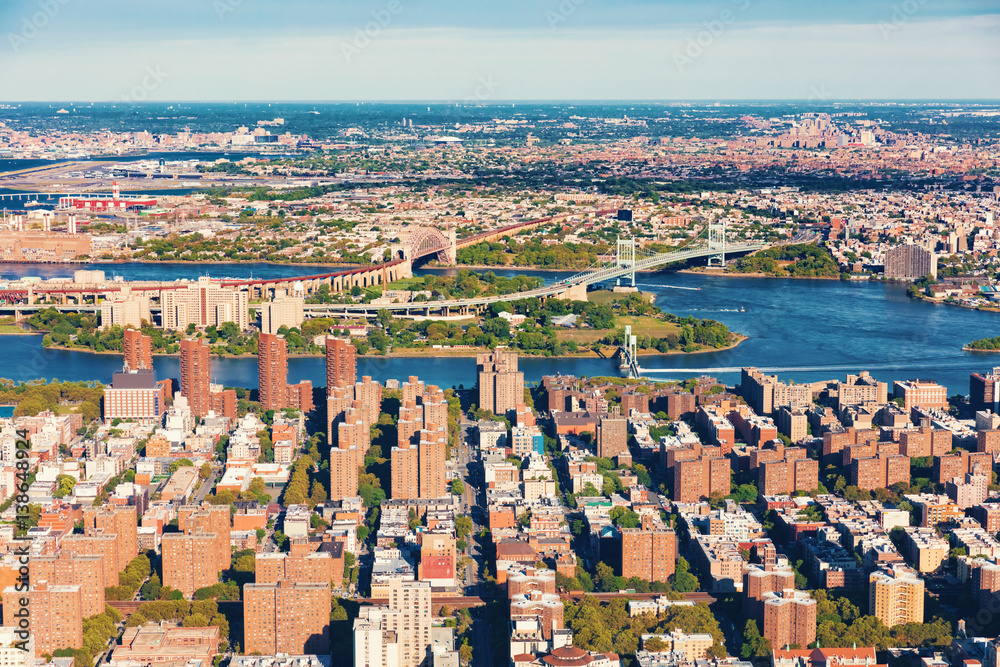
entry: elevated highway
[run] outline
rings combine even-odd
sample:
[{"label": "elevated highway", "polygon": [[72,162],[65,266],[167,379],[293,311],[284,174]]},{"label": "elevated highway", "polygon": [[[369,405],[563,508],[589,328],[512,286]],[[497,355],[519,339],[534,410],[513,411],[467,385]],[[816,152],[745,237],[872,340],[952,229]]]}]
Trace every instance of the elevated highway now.
[{"label": "elevated highway", "polygon": [[[456,310],[463,314],[492,304],[530,298],[555,298],[586,299],[586,286],[630,278],[634,285],[634,273],[645,271],[655,271],[673,263],[718,256],[721,249],[706,246],[670,253],[661,253],[631,260],[623,260],[620,254],[606,266],[598,267],[542,287],[513,294],[460,299],[390,304],[328,304],[310,306],[310,312],[317,315],[361,315],[372,314],[383,309],[393,312],[429,314]],[[765,248],[763,244],[727,245],[724,250],[726,255],[751,253]]]},{"label": "elevated highway", "polygon": [[[532,298],[556,298],[586,300],[587,286],[629,279],[634,286],[636,272],[655,271],[674,263],[696,259],[754,252],[766,247],[762,244],[743,244],[714,247],[710,244],[674,252],[642,255],[636,253],[633,240],[619,242],[615,256],[598,266],[542,287],[513,294],[446,300],[384,304],[308,304],[305,312],[311,316],[372,316],[382,309],[395,313],[425,315],[458,313],[466,316],[492,304]],[[411,275],[412,257],[447,252],[437,234],[419,238],[410,258],[393,260],[380,265],[313,275],[262,279],[225,279],[220,282],[224,287],[249,289],[254,297],[265,298],[271,290],[291,287],[300,282],[305,294],[313,294],[325,283],[332,292],[346,291],[355,286],[366,288],[387,284]],[[98,298],[122,291],[122,284],[94,285],[89,286],[67,284],[49,287],[43,285],[0,290],[0,312],[11,312],[21,315],[49,307],[65,312],[99,312]],[[131,292],[152,293],[188,288],[192,283],[129,282]],[[49,303],[37,303],[40,299]]]}]

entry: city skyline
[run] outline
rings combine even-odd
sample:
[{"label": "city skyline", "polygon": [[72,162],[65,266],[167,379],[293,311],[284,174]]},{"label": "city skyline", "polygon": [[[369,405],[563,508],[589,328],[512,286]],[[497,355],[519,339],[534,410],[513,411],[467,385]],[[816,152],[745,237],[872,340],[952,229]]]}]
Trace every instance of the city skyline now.
[{"label": "city skyline", "polygon": [[1000,14],[990,2],[971,0],[944,5],[923,0],[875,5],[849,1],[819,8],[786,3],[731,0],[707,4],[634,0],[623,4],[589,0],[542,3],[480,3],[474,8],[451,2],[422,5],[406,0],[367,3],[229,0],[146,3],[139,15],[119,1],[94,5],[57,0],[48,3],[15,1],[0,8],[0,21],[7,27],[0,42],[0,81],[8,101],[192,101],[196,100],[373,101],[428,100],[478,104],[523,100],[573,101],[584,100],[780,99],[828,101],[854,99],[994,99],[1000,96],[1000,49],[992,37],[1000,23]]}]

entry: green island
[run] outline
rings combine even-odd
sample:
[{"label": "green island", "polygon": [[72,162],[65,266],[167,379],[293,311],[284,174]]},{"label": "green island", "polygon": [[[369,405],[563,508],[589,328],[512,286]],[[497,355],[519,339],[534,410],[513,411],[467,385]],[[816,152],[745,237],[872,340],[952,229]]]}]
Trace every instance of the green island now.
[{"label": "green island", "polygon": [[839,266],[827,249],[813,244],[795,244],[797,245],[776,246],[762,250],[752,255],[740,258],[731,263],[727,269],[729,273],[748,274],[757,274],[778,277],[815,278],[840,278]]},{"label": "green island", "polygon": [[989,352],[1000,352],[1000,336],[995,337],[978,339],[971,342],[962,349],[968,351]]},{"label": "green island", "polygon": [[[509,294],[512,300],[495,303],[478,315],[444,320],[397,318],[384,308],[373,321],[326,317],[306,320],[300,327],[281,327],[277,332],[285,336],[289,355],[320,356],[325,349],[314,341],[327,333],[351,337],[350,327],[367,326],[366,334],[351,336],[358,354],[380,356],[468,356],[505,344],[523,355],[611,357],[624,341],[624,326],[631,326],[640,354],[689,353],[724,349],[735,346],[744,339],[719,322],[669,314],[654,305],[650,297],[636,292],[625,294],[602,291],[589,293],[587,301],[528,298],[517,298],[517,293],[539,286],[541,279],[521,276],[510,278],[461,270],[454,276],[427,276],[412,278],[388,285],[387,289],[420,292],[414,299],[457,298]],[[117,325],[99,329],[99,318],[93,314],[63,313],[46,308],[27,319],[28,329],[44,333],[43,346],[103,353],[121,353],[125,331]],[[154,354],[178,355],[180,339],[189,336],[204,338],[210,343],[213,355],[234,357],[256,355],[257,333],[240,331],[236,323],[228,322],[199,331],[192,325],[185,331],[164,331],[144,322],[141,331],[151,337]],[[310,303],[330,303],[345,299],[369,301],[382,293],[378,289],[351,297],[319,290]],[[513,328],[510,320],[524,318],[523,324]]]}]

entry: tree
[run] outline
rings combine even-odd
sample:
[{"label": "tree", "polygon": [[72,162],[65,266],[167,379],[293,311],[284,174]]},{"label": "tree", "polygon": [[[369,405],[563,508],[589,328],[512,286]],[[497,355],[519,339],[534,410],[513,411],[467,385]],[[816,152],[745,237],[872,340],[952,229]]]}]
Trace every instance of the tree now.
[{"label": "tree", "polygon": [[210,463],[206,462],[202,464],[202,465],[199,471],[199,479],[204,480],[208,479],[212,473],[212,468]]},{"label": "tree", "polygon": [[640,526],[640,520],[638,516],[633,510],[623,507],[613,507],[610,513],[610,517],[613,525],[625,528],[634,528]]},{"label": "tree", "polygon": [[645,642],[645,650],[651,652],[663,652],[668,649],[668,645],[661,638],[654,636]]},{"label": "tree", "polygon": [[691,592],[696,591],[700,588],[700,584],[696,576],[689,572],[690,567],[688,562],[684,557],[680,557],[677,563],[675,573],[672,578],[672,582],[675,590],[679,592]]},{"label": "tree", "polygon": [[474,655],[473,648],[469,643],[468,638],[464,638],[462,644],[459,649],[459,656],[462,662],[466,665],[471,665],[473,661]]},{"label": "tree", "polygon": [[57,488],[53,493],[53,497],[58,498],[64,498],[72,494],[76,484],[76,479],[70,475],[60,474],[56,476]]},{"label": "tree", "polygon": [[471,533],[474,525],[470,517],[462,515],[455,518],[456,537],[462,539]]},{"label": "tree", "polygon": [[744,642],[741,654],[744,659],[769,657],[772,653],[770,640],[763,638],[760,634],[756,620],[751,619],[746,622],[744,633]]},{"label": "tree", "polygon": [[171,462],[168,468],[170,474],[175,473],[179,468],[184,467],[193,467],[194,463],[190,459],[184,458],[177,461]]},{"label": "tree", "polygon": [[158,575],[154,572],[146,583],[142,587],[140,591],[143,599],[148,600],[154,600],[159,599],[161,593],[162,587],[161,581]]},{"label": "tree", "polygon": [[450,490],[453,495],[463,495],[465,491],[464,483],[457,477],[452,480],[450,487]]}]

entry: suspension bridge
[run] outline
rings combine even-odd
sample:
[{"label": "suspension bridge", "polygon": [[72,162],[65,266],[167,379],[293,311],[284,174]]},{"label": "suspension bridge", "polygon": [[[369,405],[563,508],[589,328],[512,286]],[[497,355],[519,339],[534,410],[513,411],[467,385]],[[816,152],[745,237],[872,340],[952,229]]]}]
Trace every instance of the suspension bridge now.
[{"label": "suspension bridge", "polygon": [[447,314],[453,310],[465,313],[491,304],[531,298],[556,298],[586,300],[587,286],[611,283],[635,287],[636,272],[654,272],[672,264],[706,257],[710,266],[724,266],[728,256],[749,254],[767,247],[761,243],[727,243],[724,225],[710,225],[686,248],[668,252],[641,250],[634,238],[618,240],[613,254],[606,256],[598,263],[579,273],[541,287],[512,294],[445,300],[388,304],[327,304],[315,307],[312,312],[333,315],[341,314],[372,315],[383,309],[393,312],[430,314],[435,313]]},{"label": "suspension bridge", "polygon": [[[468,315],[492,304],[532,298],[542,299],[555,298],[586,301],[588,286],[602,284],[636,287],[636,272],[654,272],[670,265],[707,257],[709,266],[724,266],[728,257],[755,252],[766,247],[763,243],[728,243],[724,224],[709,225],[684,248],[666,252],[658,252],[639,248],[634,238],[618,239],[614,251],[584,271],[538,288],[511,294],[444,300],[397,303],[377,303],[310,304],[306,309],[311,317],[336,316],[374,317],[381,309],[402,315],[445,316],[452,314]],[[223,286],[256,290],[262,297],[265,290],[303,284],[307,294],[315,292],[323,282],[336,292],[356,285],[363,288],[386,284],[409,274],[408,268],[414,261],[430,256],[453,261],[456,247],[461,247],[465,241],[447,237],[437,230],[428,230],[421,234],[415,234],[407,245],[392,249],[396,258],[384,264],[322,275],[274,278],[265,280],[223,280]],[[31,294],[9,291],[0,293],[8,310],[26,299],[29,304],[18,309],[26,312],[36,306],[35,297],[58,297],[67,311],[74,308],[65,302],[70,298],[77,301],[75,309],[80,310],[88,297],[96,298],[121,289],[120,285],[101,287],[64,286],[32,288]],[[133,291],[152,292],[184,288],[184,284],[172,283],[131,284]],[[638,371],[634,349],[626,345],[623,358],[625,367]]]}]

